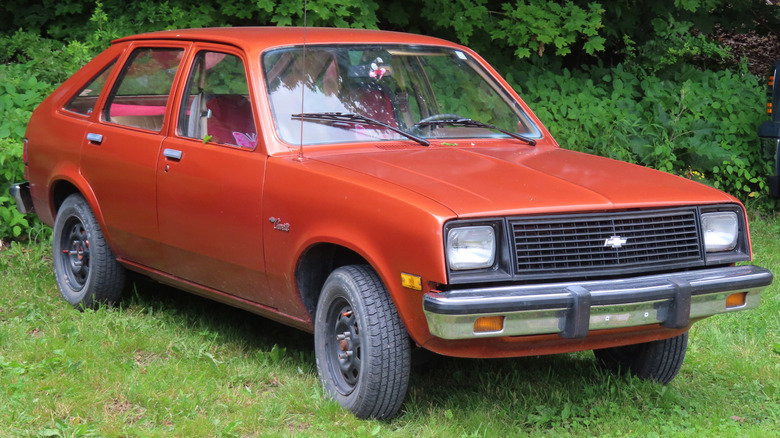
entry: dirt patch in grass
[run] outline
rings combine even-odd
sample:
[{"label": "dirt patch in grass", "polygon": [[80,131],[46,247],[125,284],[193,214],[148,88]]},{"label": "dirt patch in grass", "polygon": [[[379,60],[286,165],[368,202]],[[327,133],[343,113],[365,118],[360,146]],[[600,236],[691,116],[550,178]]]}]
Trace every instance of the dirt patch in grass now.
[{"label": "dirt patch in grass", "polygon": [[105,406],[106,413],[115,418],[125,417],[125,424],[134,424],[141,420],[146,412],[146,409],[140,406],[134,404],[124,399],[114,399]]}]

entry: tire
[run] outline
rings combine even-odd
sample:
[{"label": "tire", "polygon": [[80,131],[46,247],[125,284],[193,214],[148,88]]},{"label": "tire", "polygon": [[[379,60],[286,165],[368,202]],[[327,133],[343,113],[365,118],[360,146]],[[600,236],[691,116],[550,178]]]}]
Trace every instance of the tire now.
[{"label": "tire", "polygon": [[630,373],[642,379],[654,381],[663,384],[667,384],[673,380],[681,368],[686,352],[688,340],[688,331],[673,338],[633,345],[594,350],[594,355],[601,366],[615,373]]},{"label": "tire", "polygon": [[125,270],[117,261],[108,245],[93,213],[85,199],[79,194],[73,194],[63,202],[55,220],[53,238],[53,260],[55,275],[59,289],[66,301],[78,308],[93,308],[100,304],[113,304],[120,299],[125,279]]},{"label": "tire", "polygon": [[325,283],[318,301],[315,320],[315,351],[318,373],[325,391],[330,397],[359,418],[385,419],[392,417],[399,411],[407,391],[410,369],[410,347],[409,338],[385,287],[377,275],[370,267],[362,265],[340,267],[332,272]]}]

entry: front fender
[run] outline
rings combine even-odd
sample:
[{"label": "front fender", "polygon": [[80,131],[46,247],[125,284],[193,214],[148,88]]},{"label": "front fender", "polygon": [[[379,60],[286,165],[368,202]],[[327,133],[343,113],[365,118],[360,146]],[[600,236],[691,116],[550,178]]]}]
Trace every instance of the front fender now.
[{"label": "front fender", "polygon": [[[386,286],[403,322],[413,339],[419,344],[430,336],[422,309],[422,299],[429,282],[446,282],[443,249],[442,228],[445,221],[455,214],[440,204],[397,185],[312,159],[304,161],[279,157],[269,160],[265,189],[263,210],[267,221],[263,228],[266,267],[272,294],[284,294],[285,300],[280,300],[280,310],[288,314],[308,316],[295,282],[295,272],[301,258],[309,248],[322,243],[337,245],[359,254],[378,274]],[[418,291],[404,288],[401,283],[401,272],[421,276],[424,290]]]}]

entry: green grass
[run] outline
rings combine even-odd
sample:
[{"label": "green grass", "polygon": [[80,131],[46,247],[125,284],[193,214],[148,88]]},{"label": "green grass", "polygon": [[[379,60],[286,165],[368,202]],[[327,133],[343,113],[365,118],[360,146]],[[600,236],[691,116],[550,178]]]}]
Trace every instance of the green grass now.
[{"label": "green grass", "polygon": [[[759,309],[710,318],[695,325],[691,331],[688,355],[679,375],[668,387],[601,372],[590,352],[553,356],[498,360],[471,360],[440,358],[413,370],[407,399],[399,416],[388,422],[359,420],[324,398],[316,377],[311,335],[138,278],[129,286],[128,295],[120,307],[78,312],[61,300],[54,281],[47,247],[16,245],[0,250],[0,416],[0,436],[67,437],[92,436],[120,437],[369,436],[462,437],[551,436],[770,436],[780,432],[780,295],[776,284],[765,292]],[[780,220],[753,219],[752,228],[755,263],[780,273]]]}]

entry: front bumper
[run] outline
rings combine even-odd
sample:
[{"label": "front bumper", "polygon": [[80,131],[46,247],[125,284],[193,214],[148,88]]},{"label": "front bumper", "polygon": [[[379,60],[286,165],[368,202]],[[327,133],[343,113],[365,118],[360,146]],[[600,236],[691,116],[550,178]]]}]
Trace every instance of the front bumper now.
[{"label": "front bumper", "polygon": [[34,212],[34,207],[30,191],[29,182],[24,182],[26,183],[12,184],[9,190],[10,195],[15,201],[19,212],[23,214]]},{"label": "front bumper", "polygon": [[[547,334],[558,334],[564,338],[585,338],[590,330],[630,327],[657,324],[670,328],[685,328],[693,320],[717,314],[758,307],[762,290],[773,282],[771,271],[755,266],[733,266],[719,268],[630,278],[592,281],[465,289],[425,293],[423,305],[430,332],[443,339],[460,339]],[[499,331],[475,332],[474,325],[477,318],[503,316],[503,326]],[[744,304],[727,307],[727,296],[737,293],[745,293]]]}]

